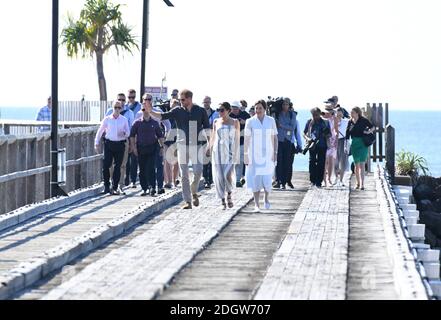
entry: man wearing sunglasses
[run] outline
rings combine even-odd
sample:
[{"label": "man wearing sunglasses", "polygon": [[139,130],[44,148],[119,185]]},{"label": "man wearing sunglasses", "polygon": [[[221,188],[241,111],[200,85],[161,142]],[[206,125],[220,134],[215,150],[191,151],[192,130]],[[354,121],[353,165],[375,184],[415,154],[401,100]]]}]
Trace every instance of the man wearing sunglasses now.
[{"label": "man wearing sunglasses", "polygon": [[[121,103],[121,108],[120,115],[124,117],[128,121],[129,129],[130,130],[134,120],[134,115],[132,111],[128,107],[126,103],[126,97],[124,93],[119,93],[117,96],[117,101]],[[125,146],[125,150],[123,160],[121,166],[121,176],[119,186],[119,192],[122,194],[126,194],[123,190],[125,186],[126,164],[127,166],[129,146],[128,140]],[[106,116],[111,115],[113,111],[111,109],[107,111]],[[113,171],[114,167],[111,167],[111,176]]]},{"label": "man wearing sunglasses", "polygon": [[[138,172],[138,162],[136,157],[133,152],[129,152],[128,157],[126,168],[125,187],[132,183],[132,188],[136,188],[136,184]],[[128,101],[126,107],[132,111],[136,121],[136,114],[140,111],[142,106],[140,102],[136,101],[136,90],[130,89],[128,92]]]},{"label": "man wearing sunglasses", "polygon": [[[162,120],[173,119],[176,121],[177,129],[177,141],[178,159],[182,180],[182,191],[185,204],[182,209],[192,209],[192,198],[194,206],[199,206],[199,201],[197,193],[202,173],[205,151],[203,143],[207,141],[208,131],[210,126],[207,114],[204,108],[193,104],[193,93],[189,90],[182,90],[180,96],[181,106],[173,109],[168,112],[162,113],[151,111],[152,116]],[[189,163],[191,160],[193,171],[193,180],[190,186],[189,173]]]},{"label": "man wearing sunglasses", "polygon": [[[127,142],[130,132],[129,125],[127,119],[120,115],[122,108],[122,103],[116,100],[113,105],[113,113],[110,115],[105,117],[102,122],[100,127],[97,132],[95,139],[95,149],[99,154],[100,143],[104,133],[105,134],[104,143],[103,175],[104,181],[104,193],[108,193],[116,195],[120,195],[120,190],[117,190],[121,175],[121,164],[122,164]],[[112,175],[112,189],[110,189],[110,175],[111,177],[110,168],[114,163],[114,169]]]}]

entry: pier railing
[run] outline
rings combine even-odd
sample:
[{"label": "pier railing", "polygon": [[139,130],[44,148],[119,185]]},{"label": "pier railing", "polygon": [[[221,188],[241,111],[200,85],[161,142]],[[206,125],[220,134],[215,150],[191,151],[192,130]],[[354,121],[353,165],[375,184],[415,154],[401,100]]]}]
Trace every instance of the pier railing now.
[{"label": "pier railing", "polygon": [[[50,198],[50,172],[51,168],[50,145],[50,132],[18,136],[10,135],[0,136],[0,214],[6,213],[29,204]],[[94,147],[94,139],[98,126],[93,127],[64,129],[59,131],[59,149],[66,148],[66,184],[63,188],[68,192],[90,186],[101,181],[102,154],[96,154]]]},{"label": "pier railing", "polygon": [[[79,127],[93,126],[99,123],[103,119],[106,112],[112,104],[112,101],[60,101],[58,105],[59,107],[59,129],[65,129]],[[50,128],[50,123],[32,120],[0,119],[0,135],[14,135],[35,134],[41,132],[44,127],[49,130]]]},{"label": "pier railing", "polygon": [[[0,134],[7,135],[13,135],[18,136],[31,134],[35,134],[47,131],[50,132],[51,121],[20,120],[10,120],[6,119],[4,120],[0,120]],[[84,127],[97,126],[100,122],[84,121],[59,121],[59,129],[67,129],[80,127]]]}]

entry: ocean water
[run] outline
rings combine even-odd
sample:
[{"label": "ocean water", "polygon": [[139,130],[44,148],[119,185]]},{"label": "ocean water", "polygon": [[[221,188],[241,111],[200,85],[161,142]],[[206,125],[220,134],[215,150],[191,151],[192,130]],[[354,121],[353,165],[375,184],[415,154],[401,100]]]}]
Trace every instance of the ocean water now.
[{"label": "ocean water", "polygon": [[[441,111],[412,111],[390,110],[389,120],[396,131],[396,152],[403,150],[414,152],[423,157],[427,160],[429,169],[432,175],[437,176],[441,176]],[[17,108],[0,107],[0,118],[7,119],[34,120],[40,107],[21,107]],[[299,154],[295,156],[294,165],[295,170],[308,170],[308,155]],[[302,131],[310,115],[309,111],[303,109],[298,110],[298,117]]]}]

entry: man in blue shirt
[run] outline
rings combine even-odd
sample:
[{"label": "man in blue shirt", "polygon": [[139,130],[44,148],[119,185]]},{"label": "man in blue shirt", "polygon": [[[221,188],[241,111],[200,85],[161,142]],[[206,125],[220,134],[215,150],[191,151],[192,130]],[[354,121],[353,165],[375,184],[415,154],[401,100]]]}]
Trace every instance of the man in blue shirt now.
[{"label": "man in blue shirt", "polygon": [[[40,109],[37,115],[36,120],[37,121],[51,121],[51,113],[52,101],[50,96],[47,101],[47,105],[41,108]],[[51,130],[51,127],[49,126],[43,126],[39,127],[39,129],[40,132],[49,131]]]},{"label": "man in blue shirt", "polygon": [[[128,121],[129,129],[130,130],[133,124],[134,120],[134,116],[133,112],[129,109],[126,103],[126,97],[124,93],[120,93],[117,95],[117,99],[123,107],[122,112],[121,110],[120,115],[124,116],[127,120]],[[125,144],[125,150],[122,164],[121,165],[121,172],[119,184],[119,191],[122,195],[126,193],[123,191],[125,184],[126,167],[128,159],[129,143],[128,138]],[[114,110],[110,109],[106,112],[106,116],[112,115],[113,111]],[[113,167],[112,165],[111,172],[111,176],[113,171]]]},{"label": "man in blue shirt", "polygon": [[[126,168],[125,186],[128,186],[132,182],[132,188],[136,188],[136,184],[138,173],[138,161],[137,157],[133,152],[129,152]],[[128,101],[126,107],[132,111],[136,121],[136,116],[140,111],[142,107],[141,103],[136,100],[136,90],[130,89],[128,92]]]}]

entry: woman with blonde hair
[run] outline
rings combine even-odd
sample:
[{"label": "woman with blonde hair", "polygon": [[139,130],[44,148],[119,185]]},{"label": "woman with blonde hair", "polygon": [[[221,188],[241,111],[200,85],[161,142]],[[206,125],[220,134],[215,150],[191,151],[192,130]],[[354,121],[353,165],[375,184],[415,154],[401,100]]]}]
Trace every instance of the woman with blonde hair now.
[{"label": "woman with blonde hair", "polygon": [[368,159],[368,149],[369,147],[365,145],[363,138],[366,135],[370,134],[374,131],[374,127],[370,121],[362,115],[362,110],[358,107],[354,107],[351,111],[351,116],[346,133],[346,139],[352,138],[351,151],[355,166],[355,172],[357,184],[355,189],[359,189],[364,190],[365,164]]}]

